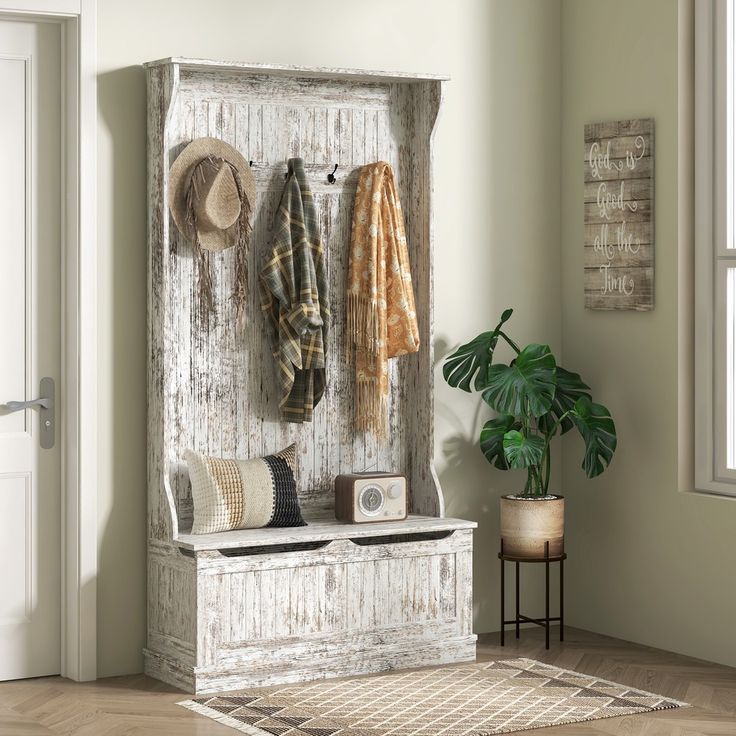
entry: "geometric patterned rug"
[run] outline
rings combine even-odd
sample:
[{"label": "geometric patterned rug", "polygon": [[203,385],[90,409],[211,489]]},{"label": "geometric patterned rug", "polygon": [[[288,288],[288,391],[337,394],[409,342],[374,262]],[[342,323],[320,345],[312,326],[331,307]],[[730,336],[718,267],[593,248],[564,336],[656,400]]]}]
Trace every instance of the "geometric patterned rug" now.
[{"label": "geometric patterned rug", "polygon": [[263,688],[231,695],[215,695],[184,701],[180,705],[251,736],[487,736],[686,706],[683,702],[525,658],[516,658],[451,667],[439,667],[374,676]]}]

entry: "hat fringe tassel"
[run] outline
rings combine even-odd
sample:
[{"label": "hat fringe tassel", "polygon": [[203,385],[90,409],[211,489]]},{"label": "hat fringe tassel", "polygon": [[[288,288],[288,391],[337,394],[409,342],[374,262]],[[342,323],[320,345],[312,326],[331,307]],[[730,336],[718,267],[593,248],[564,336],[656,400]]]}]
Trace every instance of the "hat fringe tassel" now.
[{"label": "hat fringe tassel", "polygon": [[195,202],[197,185],[196,178],[204,161],[224,163],[230,167],[235,181],[241,206],[237,224],[238,231],[235,247],[235,276],[232,296],[235,306],[236,324],[239,329],[243,327],[248,295],[248,249],[252,228],[251,224],[252,204],[247,199],[240,175],[235,166],[228,161],[209,156],[197,165],[192,174],[186,197],[187,224],[195,235],[195,249],[197,264],[197,289],[199,293],[199,313],[202,323],[208,328],[210,317],[215,311],[212,277],[209,260],[209,252],[203,248],[197,234]]},{"label": "hat fringe tassel", "polygon": [[245,310],[248,294],[248,247],[252,230],[251,221],[252,204],[248,200],[245,194],[240,175],[235,166],[226,161],[231,168],[239,195],[241,205],[238,226],[238,237],[235,249],[235,279],[232,297],[235,303],[236,319],[236,325],[240,330],[244,325]]}]

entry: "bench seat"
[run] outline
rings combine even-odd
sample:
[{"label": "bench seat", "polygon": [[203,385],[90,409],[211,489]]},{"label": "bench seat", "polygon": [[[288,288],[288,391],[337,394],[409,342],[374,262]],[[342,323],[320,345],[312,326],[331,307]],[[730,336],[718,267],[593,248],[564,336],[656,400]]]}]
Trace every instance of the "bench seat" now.
[{"label": "bench seat", "polygon": [[406,520],[357,524],[341,522],[325,514],[306,518],[307,527],[267,528],[236,530],[207,534],[180,533],[173,541],[179,547],[193,552],[275,545],[296,544],[304,542],[329,541],[340,539],[363,539],[383,536],[408,535],[470,529],[477,527],[475,522],[450,518],[440,518],[415,515],[410,515]]}]

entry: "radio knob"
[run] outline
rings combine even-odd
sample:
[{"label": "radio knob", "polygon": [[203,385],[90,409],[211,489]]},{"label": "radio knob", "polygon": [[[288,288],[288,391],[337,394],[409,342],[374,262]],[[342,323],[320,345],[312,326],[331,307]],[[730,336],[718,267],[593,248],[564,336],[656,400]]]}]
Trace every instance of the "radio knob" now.
[{"label": "radio knob", "polygon": [[388,497],[393,500],[398,499],[401,495],[401,487],[399,483],[393,483],[389,485],[387,491]]}]

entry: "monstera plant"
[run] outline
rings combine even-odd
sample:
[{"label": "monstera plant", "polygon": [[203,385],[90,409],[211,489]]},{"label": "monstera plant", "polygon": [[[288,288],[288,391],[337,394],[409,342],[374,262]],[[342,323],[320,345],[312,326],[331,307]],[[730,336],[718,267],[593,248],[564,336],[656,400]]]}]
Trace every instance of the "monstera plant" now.
[{"label": "monstera plant", "polygon": [[[608,409],[592,400],[589,386],[584,383],[579,375],[559,366],[548,345],[532,344],[522,348],[507,335],[504,327],[514,310],[506,309],[494,329],[483,333],[457,349],[443,364],[443,375],[449,385],[470,392],[476,390],[497,415],[486,422],[480,433],[480,448],[489,463],[502,470],[524,470],[527,475],[523,493],[504,496],[501,505],[501,532],[507,550],[513,548],[518,556],[538,556],[545,541],[550,543],[551,554],[561,553],[563,542],[564,498],[550,493],[551,441],[556,436],[576,428],[584,441],[582,467],[589,479],[601,474],[611,462],[617,442],[614,422]],[[509,346],[515,355],[509,364],[493,361],[499,340]],[[530,523],[541,523],[544,514],[548,517],[539,530],[531,528]],[[541,506],[530,501],[552,501]]]}]

